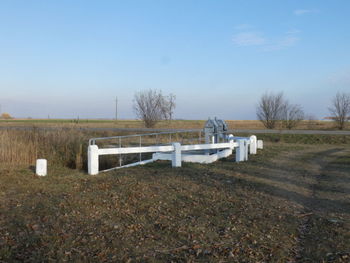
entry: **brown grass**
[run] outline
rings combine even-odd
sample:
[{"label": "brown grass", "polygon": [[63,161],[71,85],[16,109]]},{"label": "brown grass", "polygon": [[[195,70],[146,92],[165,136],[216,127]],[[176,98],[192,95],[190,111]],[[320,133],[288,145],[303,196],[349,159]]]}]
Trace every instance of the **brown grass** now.
[{"label": "brown grass", "polygon": [[[0,130],[0,163],[12,165],[23,165],[34,166],[37,158],[47,158],[49,166],[57,165],[75,169],[82,169],[86,170],[87,164],[87,148],[89,139],[95,137],[117,136],[130,134],[126,132],[98,132],[84,131],[76,129],[58,128],[59,129],[46,130],[35,128],[31,128],[23,130],[18,130],[10,129]],[[192,143],[194,137],[198,137],[198,133],[182,133],[174,135],[142,136],[142,146],[160,144],[170,144],[173,140],[183,143]],[[119,156],[103,156],[100,163],[101,169],[111,168],[119,164]],[[121,147],[134,146],[139,146],[139,137],[133,137],[121,140]],[[99,146],[106,147],[119,146],[119,140],[112,139],[104,141],[98,142]],[[133,154],[135,155],[123,156],[122,160],[122,164],[126,164],[132,161],[138,161],[140,154]],[[151,157],[144,154],[143,159]],[[196,138],[195,143],[200,142]]]},{"label": "brown grass", "polygon": [[46,131],[35,129],[28,130],[0,130],[0,162],[3,163],[15,165],[34,165],[37,158],[47,158],[50,164],[55,163],[73,168],[77,168],[81,169],[83,166],[83,161],[86,156],[85,152],[87,143],[87,135],[77,130],[62,130]]},{"label": "brown grass", "polygon": [[348,243],[350,230],[349,183],[349,146],[313,146],[286,144],[267,144],[265,149],[255,156],[251,156],[249,162],[237,164],[231,158],[207,165],[185,163],[181,169],[173,169],[168,162],[158,162],[145,166],[121,170],[89,177],[84,173],[62,167],[50,167],[48,177],[38,178],[25,166],[9,167],[2,163],[0,169],[0,261],[8,262],[19,261],[36,262],[44,259],[48,261],[105,262],[293,262],[307,259],[311,262],[348,262],[350,248]]},{"label": "brown grass", "polygon": [[[74,128],[78,127],[107,128],[143,128],[145,127],[143,122],[138,120],[120,120],[116,121],[108,120],[60,120],[61,119],[53,120],[34,120],[36,119],[30,120],[19,119],[10,121],[0,120],[0,126],[26,126],[49,127],[67,127]],[[171,121],[162,121],[156,124],[155,128],[178,129],[200,129],[204,127],[206,120],[175,120]],[[294,129],[323,130],[337,130],[335,123],[331,121],[318,121],[303,121]],[[230,130],[231,129],[265,129],[261,122],[256,120],[226,120]],[[277,127],[277,129],[281,129],[283,127]]]}]

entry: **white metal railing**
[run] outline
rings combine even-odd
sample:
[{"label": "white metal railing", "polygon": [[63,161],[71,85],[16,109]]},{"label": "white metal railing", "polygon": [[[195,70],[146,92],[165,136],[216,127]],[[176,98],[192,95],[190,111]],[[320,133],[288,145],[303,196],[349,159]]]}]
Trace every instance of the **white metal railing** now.
[{"label": "white metal railing", "polygon": [[[197,132],[199,131],[185,131],[167,132],[159,133],[143,134],[120,136],[93,138],[89,140],[88,155],[88,173],[92,175],[99,173],[99,156],[108,155],[119,155],[119,167],[116,167],[104,170],[101,172],[127,167],[145,164],[158,160],[172,160],[172,167],[180,167],[182,161],[209,163],[230,155],[235,148],[236,150],[236,161],[238,162],[248,160],[248,151],[252,154],[256,154],[256,148],[262,148],[262,141],[257,141],[256,136],[246,137],[235,137],[232,135],[226,136],[226,142],[210,143],[200,143],[204,139],[200,131],[199,138],[193,138],[188,141],[199,142],[198,144],[188,144],[182,145],[179,142],[171,143],[172,135],[182,133]],[[155,136],[156,138],[164,135],[169,136],[169,141],[162,145],[142,146],[142,138],[146,136]],[[121,161],[121,156],[126,154],[139,154],[139,161],[123,165]],[[139,142],[138,146],[126,147],[122,147],[121,139],[132,138],[136,138],[139,137]],[[108,145],[108,147],[101,148],[96,143],[107,140],[117,141],[119,145]],[[154,153],[150,159],[142,160],[142,153]],[[212,150],[218,150],[214,153],[208,153]],[[198,154],[199,150],[203,153]]]}]

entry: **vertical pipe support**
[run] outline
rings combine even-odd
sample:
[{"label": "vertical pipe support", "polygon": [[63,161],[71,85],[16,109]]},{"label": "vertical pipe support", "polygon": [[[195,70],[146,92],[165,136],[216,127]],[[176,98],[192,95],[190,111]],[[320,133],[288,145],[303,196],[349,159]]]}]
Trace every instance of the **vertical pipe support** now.
[{"label": "vertical pipe support", "polygon": [[255,135],[251,135],[253,136],[250,136],[250,154],[256,154],[257,152],[257,137]]},{"label": "vertical pipe support", "polygon": [[181,167],[181,144],[177,142],[176,142],[172,144],[174,148],[174,150],[172,154],[172,167]]},{"label": "vertical pipe support", "polygon": [[[141,149],[142,145],[142,138],[140,134],[139,141],[139,146]],[[140,151],[139,156],[139,160],[141,163],[142,159],[142,154]]]},{"label": "vertical pipe support", "polygon": [[227,137],[227,141],[231,142],[232,141],[233,143],[234,139],[234,135],[233,134],[229,134]]},{"label": "vertical pipe support", "polygon": [[98,146],[96,145],[89,145],[88,148],[88,174],[90,175],[94,175],[98,174],[99,170],[99,163]]},{"label": "vertical pipe support", "polygon": [[243,139],[239,139],[238,141],[237,139],[238,147],[236,149],[236,162],[240,162],[245,160],[244,159],[245,145],[244,145],[245,143]]}]

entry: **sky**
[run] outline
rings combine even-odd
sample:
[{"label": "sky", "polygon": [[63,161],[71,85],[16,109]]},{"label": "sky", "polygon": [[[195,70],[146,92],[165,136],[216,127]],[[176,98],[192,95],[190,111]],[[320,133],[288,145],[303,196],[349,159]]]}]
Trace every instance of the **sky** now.
[{"label": "sky", "polygon": [[10,113],[13,117],[52,118],[115,118],[115,98],[118,97],[118,118],[125,119],[135,118],[132,105],[135,92],[150,89],[161,90],[163,94],[176,94],[175,119],[204,119],[215,116],[225,119],[256,119],[256,106],[261,95],[267,92],[283,92],[288,101],[302,106],[306,114],[319,118],[327,116],[332,97],[338,92],[350,92],[350,1],[344,0],[325,1],[263,0],[210,0],[130,0],[126,1],[52,0],[0,0],[0,97],[1,111]]}]

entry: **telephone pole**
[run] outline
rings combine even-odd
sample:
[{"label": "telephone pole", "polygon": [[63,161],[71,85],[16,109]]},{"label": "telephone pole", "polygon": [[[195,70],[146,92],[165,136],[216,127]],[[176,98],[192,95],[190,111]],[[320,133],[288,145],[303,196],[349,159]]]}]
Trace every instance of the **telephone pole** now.
[{"label": "telephone pole", "polygon": [[115,120],[119,119],[118,118],[118,114],[117,116],[118,112],[118,98],[116,97],[115,113]]}]

